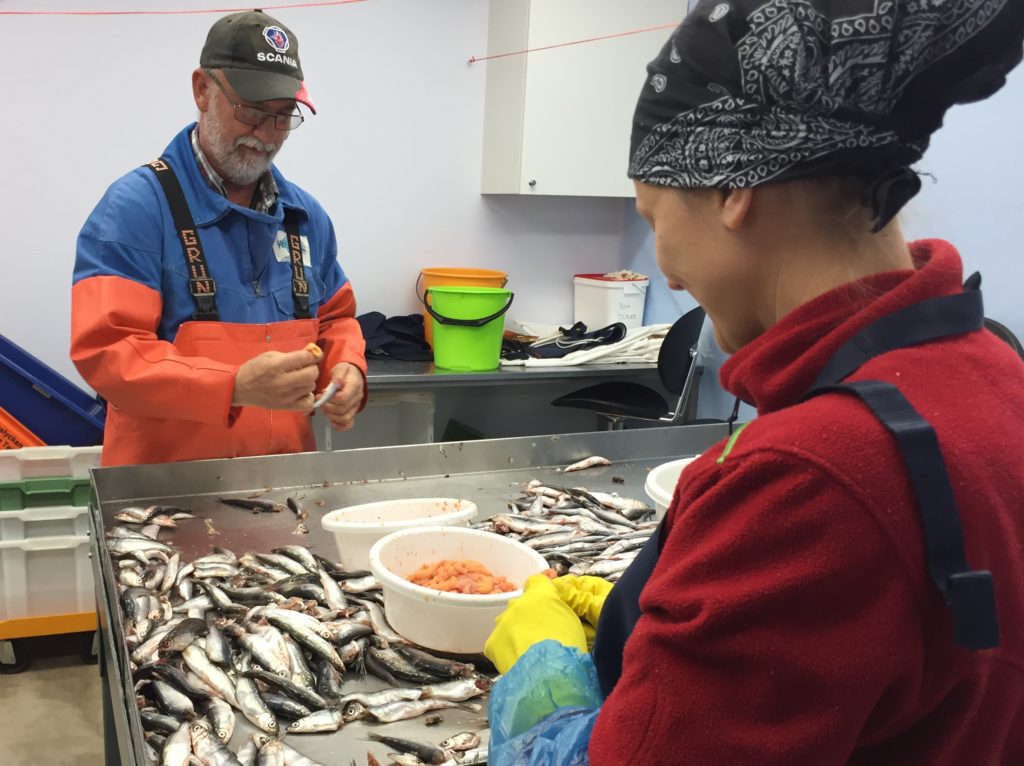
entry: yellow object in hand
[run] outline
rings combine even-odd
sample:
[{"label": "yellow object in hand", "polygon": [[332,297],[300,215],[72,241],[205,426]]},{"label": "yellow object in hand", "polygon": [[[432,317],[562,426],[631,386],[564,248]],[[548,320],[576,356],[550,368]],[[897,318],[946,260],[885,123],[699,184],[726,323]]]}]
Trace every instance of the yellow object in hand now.
[{"label": "yellow object in hand", "polygon": [[495,619],[496,627],[485,644],[484,653],[493,663],[500,673],[505,674],[529,648],[540,641],[551,639],[586,652],[587,642],[581,621],[574,611],[562,600],[551,579],[542,574],[530,577],[526,582],[523,595],[510,601],[508,607]]},{"label": "yellow object in hand", "polygon": [[605,600],[612,589],[613,584],[601,578],[592,576],[582,576],[566,575],[552,580],[555,589],[564,602],[582,619],[586,620],[590,625],[596,628]]}]

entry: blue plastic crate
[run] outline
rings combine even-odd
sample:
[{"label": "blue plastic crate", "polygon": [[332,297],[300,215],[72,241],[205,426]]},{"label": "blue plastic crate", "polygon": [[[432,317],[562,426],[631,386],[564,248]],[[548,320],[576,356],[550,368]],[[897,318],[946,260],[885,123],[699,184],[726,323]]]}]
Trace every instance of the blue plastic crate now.
[{"label": "blue plastic crate", "polygon": [[86,392],[0,333],[0,406],[48,445],[88,446],[101,444],[106,412],[105,403]]}]

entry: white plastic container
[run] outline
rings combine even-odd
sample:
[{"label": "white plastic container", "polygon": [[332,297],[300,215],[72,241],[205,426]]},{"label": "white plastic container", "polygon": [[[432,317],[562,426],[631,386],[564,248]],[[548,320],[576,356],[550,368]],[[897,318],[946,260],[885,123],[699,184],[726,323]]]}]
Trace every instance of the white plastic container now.
[{"label": "white plastic container", "polygon": [[435,650],[463,654],[480,653],[494,626],[495,619],[506,607],[510,600],[522,594],[521,588],[506,593],[482,595],[452,593],[430,589],[409,582],[406,578],[423,565],[445,559],[469,559],[481,562],[492,574],[503,576],[512,583],[520,585],[529,577],[546,569],[549,565],[540,554],[522,543],[492,532],[455,527],[422,527],[392,533],[376,542],[370,552],[370,569],[382,585],[386,616],[393,628],[401,635],[418,644]]},{"label": "white plastic container", "polygon": [[574,278],[574,321],[584,323],[589,331],[594,331],[620,321],[629,329],[642,327],[646,295],[649,279],[645,278],[632,280],[614,280],[599,274],[576,274]]},{"label": "white plastic container", "polygon": [[416,498],[383,501],[347,507],[329,512],[322,518],[322,525],[325,530],[334,534],[341,564],[348,570],[365,570],[369,568],[369,552],[374,543],[389,533],[418,526],[467,526],[478,511],[475,503],[464,499],[446,498]]},{"label": "white plastic container", "polygon": [[88,534],[88,506],[52,506],[54,507],[31,508],[15,511],[0,511],[0,541],[6,542],[49,537],[81,537]]},{"label": "white plastic container", "polygon": [[96,607],[92,570],[88,556],[89,537],[63,537],[36,538],[19,541],[0,542],[0,621],[30,617],[45,617],[94,612]]},{"label": "white plastic container", "polygon": [[685,467],[700,456],[694,456],[673,461],[660,465],[650,471],[645,482],[645,490],[648,496],[655,502],[657,520],[663,518],[673,497],[681,473]]},{"label": "white plastic container", "polygon": [[81,447],[59,446],[42,446],[0,451],[0,482],[19,481],[32,478],[61,477],[87,478],[91,468],[99,467],[102,446]]}]

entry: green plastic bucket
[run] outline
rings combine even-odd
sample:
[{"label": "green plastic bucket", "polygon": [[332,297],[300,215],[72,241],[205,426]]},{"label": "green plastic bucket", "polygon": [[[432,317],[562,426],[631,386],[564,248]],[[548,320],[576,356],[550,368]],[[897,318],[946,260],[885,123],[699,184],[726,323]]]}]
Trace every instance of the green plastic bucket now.
[{"label": "green plastic bucket", "polygon": [[503,288],[458,286],[429,287],[423,295],[423,303],[432,319],[434,363],[439,368],[457,370],[481,371],[496,369],[499,365],[504,324],[503,317],[513,301],[513,292]]}]

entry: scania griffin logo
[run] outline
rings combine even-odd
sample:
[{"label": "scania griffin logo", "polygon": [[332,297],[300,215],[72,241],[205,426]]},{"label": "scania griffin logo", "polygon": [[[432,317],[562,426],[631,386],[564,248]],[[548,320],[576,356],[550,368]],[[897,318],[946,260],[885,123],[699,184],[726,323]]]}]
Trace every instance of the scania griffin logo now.
[{"label": "scania griffin logo", "polygon": [[274,48],[277,52],[282,53],[286,52],[289,48],[290,42],[286,33],[280,27],[270,26],[264,29],[263,34],[269,45]]}]

